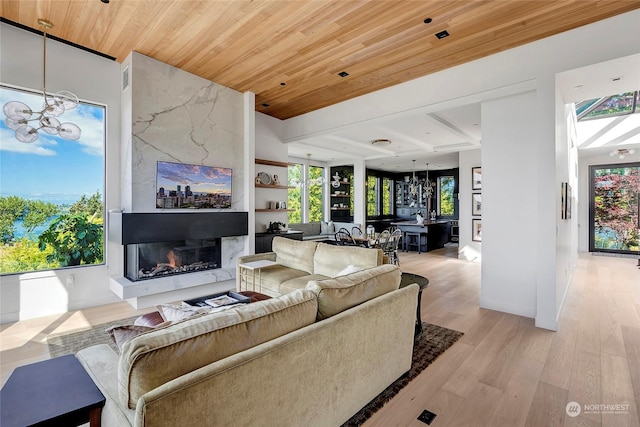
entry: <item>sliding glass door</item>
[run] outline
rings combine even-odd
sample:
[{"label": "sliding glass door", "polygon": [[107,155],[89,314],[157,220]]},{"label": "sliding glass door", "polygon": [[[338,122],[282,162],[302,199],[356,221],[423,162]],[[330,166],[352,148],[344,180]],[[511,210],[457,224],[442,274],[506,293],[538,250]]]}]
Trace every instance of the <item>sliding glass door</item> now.
[{"label": "sliding glass door", "polygon": [[594,252],[606,252],[628,254],[636,254],[639,250],[638,221],[640,206],[639,196],[640,188],[640,163],[628,163],[624,164],[590,166],[590,198],[589,221],[590,244],[589,251]]}]

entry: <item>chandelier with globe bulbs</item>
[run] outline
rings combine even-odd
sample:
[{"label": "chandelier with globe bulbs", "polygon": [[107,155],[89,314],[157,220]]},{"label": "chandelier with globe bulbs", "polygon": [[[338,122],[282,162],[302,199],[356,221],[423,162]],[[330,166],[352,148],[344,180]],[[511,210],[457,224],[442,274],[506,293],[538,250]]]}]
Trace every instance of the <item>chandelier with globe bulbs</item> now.
[{"label": "chandelier with globe bulbs", "polygon": [[38,19],[38,24],[42,27],[43,35],[43,88],[42,92],[44,100],[41,111],[34,111],[27,105],[19,101],[9,101],[3,107],[3,111],[6,117],[5,122],[8,127],[15,131],[15,138],[19,141],[25,143],[35,142],[39,137],[40,130],[50,135],[58,135],[65,140],[78,140],[82,134],[79,126],[70,122],[61,123],[58,118],[67,111],[74,109],[78,106],[78,97],[70,91],[60,91],[54,94],[46,93],[46,50],[47,30],[53,28],[53,24],[49,21],[44,19]]}]

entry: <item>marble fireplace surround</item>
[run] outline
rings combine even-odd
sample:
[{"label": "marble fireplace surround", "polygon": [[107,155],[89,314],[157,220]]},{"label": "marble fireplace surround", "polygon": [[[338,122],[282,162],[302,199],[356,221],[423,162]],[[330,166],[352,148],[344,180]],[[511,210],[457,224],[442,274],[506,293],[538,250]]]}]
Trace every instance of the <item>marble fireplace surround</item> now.
[{"label": "marble fireplace surround", "polygon": [[[121,207],[126,214],[173,215],[183,213],[195,214],[247,214],[247,202],[245,198],[245,100],[242,93],[189,73],[136,52],[132,52],[122,65],[121,146],[120,150],[121,178]],[[139,308],[226,291],[235,287],[236,259],[245,253],[247,235],[225,235],[221,237],[222,257],[222,268],[133,282],[123,277],[111,277],[110,288],[120,298]],[[156,208],[157,161],[230,168],[233,172],[231,209],[220,211],[167,210]],[[123,260],[123,250],[117,256]]]},{"label": "marble fireplace surround", "polygon": [[120,245],[175,240],[221,238],[221,268],[138,281],[132,281],[125,277],[114,277],[110,282],[110,289],[121,298],[140,308],[153,305],[167,298],[161,294],[189,291],[186,295],[203,293],[198,287],[206,286],[208,294],[227,290],[229,281],[235,279],[235,260],[243,248],[243,238],[248,232],[248,212],[132,213],[109,212],[109,240]]}]

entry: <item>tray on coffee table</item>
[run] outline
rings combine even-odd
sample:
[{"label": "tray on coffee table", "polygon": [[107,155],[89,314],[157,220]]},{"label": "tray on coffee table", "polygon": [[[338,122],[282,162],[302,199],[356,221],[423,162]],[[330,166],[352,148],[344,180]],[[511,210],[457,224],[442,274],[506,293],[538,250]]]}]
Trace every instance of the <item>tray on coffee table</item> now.
[{"label": "tray on coffee table", "polygon": [[[242,303],[245,304],[250,302],[250,298],[233,291],[226,291],[228,292],[223,292],[183,301],[185,305],[197,307],[206,307],[215,308],[227,305]],[[218,304],[214,305],[213,299],[218,299]]]}]

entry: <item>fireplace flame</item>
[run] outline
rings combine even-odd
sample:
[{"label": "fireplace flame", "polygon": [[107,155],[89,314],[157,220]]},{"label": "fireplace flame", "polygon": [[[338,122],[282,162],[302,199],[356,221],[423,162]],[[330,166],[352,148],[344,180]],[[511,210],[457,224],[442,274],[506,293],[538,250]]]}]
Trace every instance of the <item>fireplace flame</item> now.
[{"label": "fireplace flame", "polygon": [[167,259],[169,260],[169,264],[170,266],[175,268],[176,266],[176,258],[175,254],[173,250],[170,250],[167,255]]}]

